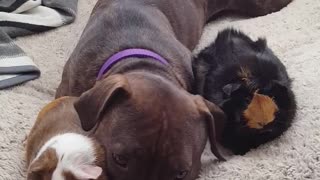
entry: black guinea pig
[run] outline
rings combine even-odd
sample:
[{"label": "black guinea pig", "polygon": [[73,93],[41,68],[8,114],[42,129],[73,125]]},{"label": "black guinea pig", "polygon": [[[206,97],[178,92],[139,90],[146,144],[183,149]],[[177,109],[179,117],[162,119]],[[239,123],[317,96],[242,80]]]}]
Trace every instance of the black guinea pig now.
[{"label": "black guinea pig", "polygon": [[289,128],[296,113],[296,103],[294,94],[291,88],[291,81],[285,67],[282,63],[267,46],[266,40],[260,38],[256,41],[251,40],[248,36],[241,32],[233,29],[226,29],[219,33],[215,41],[210,45],[199,53],[194,59],[193,64],[193,68],[195,75],[195,85],[196,93],[200,94],[210,101],[218,105],[223,109],[227,116],[220,141],[223,146],[233,151],[233,153],[243,155],[251,149],[276,138]]}]

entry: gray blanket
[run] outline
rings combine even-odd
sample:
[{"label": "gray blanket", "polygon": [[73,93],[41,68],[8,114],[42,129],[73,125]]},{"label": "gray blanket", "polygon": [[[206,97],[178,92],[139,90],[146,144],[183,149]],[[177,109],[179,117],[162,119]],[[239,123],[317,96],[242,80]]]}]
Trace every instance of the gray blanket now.
[{"label": "gray blanket", "polygon": [[30,58],[17,46],[13,42],[11,38],[42,32],[73,22],[76,16],[77,4],[77,0],[0,0],[0,90],[6,88],[16,85],[38,78],[40,75],[40,71]]}]

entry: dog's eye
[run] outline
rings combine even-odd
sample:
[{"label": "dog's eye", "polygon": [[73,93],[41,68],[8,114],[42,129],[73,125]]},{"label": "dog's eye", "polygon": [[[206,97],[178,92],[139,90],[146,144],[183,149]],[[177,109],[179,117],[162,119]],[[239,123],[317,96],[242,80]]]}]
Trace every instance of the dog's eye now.
[{"label": "dog's eye", "polygon": [[124,156],[113,153],[112,152],[113,161],[114,159],[115,163],[124,168],[127,168],[128,162],[128,158]]},{"label": "dog's eye", "polygon": [[175,180],[179,180],[183,179],[187,176],[188,172],[189,171],[184,170],[184,171],[177,172],[179,173],[177,174]]}]

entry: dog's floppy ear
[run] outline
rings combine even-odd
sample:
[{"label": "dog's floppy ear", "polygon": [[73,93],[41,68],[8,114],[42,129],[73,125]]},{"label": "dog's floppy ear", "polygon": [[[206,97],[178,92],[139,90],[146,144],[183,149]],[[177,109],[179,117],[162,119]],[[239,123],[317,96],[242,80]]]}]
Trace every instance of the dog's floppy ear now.
[{"label": "dog's floppy ear", "polygon": [[130,94],[130,87],[128,81],[126,77],[122,75],[113,75],[97,83],[94,87],[83,94],[80,97],[74,104],[74,106],[79,116],[81,123],[82,128],[86,131],[90,130],[99,122],[102,117],[101,116],[106,108],[111,106],[112,102],[116,102],[123,98],[127,98]]},{"label": "dog's floppy ear", "polygon": [[221,161],[225,161],[225,159],[220,153],[218,148],[218,144],[217,140],[221,138],[224,127],[225,119],[225,115],[223,111],[216,105],[210,102],[199,96],[196,101],[199,108],[202,113],[204,113],[205,117],[209,140],[211,146],[211,150],[214,155]]}]

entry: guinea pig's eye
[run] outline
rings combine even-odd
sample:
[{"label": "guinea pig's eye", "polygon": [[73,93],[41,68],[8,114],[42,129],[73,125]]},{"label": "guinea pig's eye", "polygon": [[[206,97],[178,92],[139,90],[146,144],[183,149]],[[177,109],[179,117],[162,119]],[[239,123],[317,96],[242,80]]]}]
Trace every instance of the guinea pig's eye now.
[{"label": "guinea pig's eye", "polygon": [[179,180],[183,179],[187,176],[188,172],[189,171],[184,170],[184,171],[177,172],[179,173],[177,174],[175,180]]},{"label": "guinea pig's eye", "polygon": [[113,160],[114,160],[116,164],[117,164],[123,168],[127,168],[128,162],[128,158],[124,156],[113,153],[112,154]]}]

